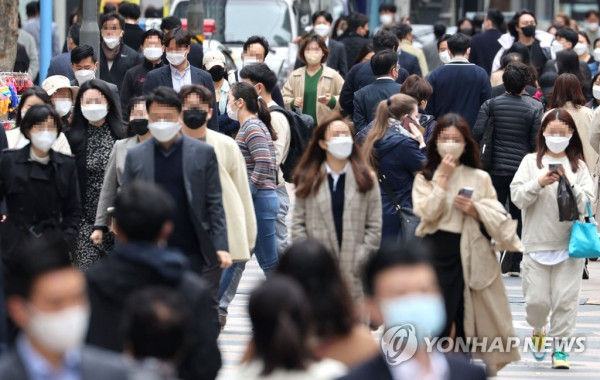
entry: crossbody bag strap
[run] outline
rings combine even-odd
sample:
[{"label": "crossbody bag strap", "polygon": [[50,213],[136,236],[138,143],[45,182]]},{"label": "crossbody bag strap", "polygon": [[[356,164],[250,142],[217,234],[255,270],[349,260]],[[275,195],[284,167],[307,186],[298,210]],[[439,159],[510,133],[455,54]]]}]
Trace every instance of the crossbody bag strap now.
[{"label": "crossbody bag strap", "polygon": [[379,173],[379,181],[382,186],[388,197],[392,202],[397,211],[403,210],[402,209],[402,208],[397,200],[394,193],[393,193],[391,188],[388,183],[384,174]]}]

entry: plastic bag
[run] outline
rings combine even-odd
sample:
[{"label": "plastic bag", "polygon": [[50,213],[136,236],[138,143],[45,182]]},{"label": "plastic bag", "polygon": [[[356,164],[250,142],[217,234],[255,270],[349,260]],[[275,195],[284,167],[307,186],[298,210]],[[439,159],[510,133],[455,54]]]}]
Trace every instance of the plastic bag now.
[{"label": "plastic bag", "polygon": [[579,214],[577,206],[576,198],[573,194],[571,187],[568,183],[564,175],[561,175],[558,185],[557,196],[558,207],[559,213],[559,221],[573,221],[579,219]]}]

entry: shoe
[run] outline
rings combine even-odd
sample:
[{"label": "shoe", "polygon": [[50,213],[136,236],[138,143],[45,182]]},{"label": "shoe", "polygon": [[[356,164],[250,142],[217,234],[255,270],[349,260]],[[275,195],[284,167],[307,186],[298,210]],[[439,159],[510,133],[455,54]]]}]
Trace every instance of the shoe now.
[{"label": "shoe", "polygon": [[225,316],[219,315],[219,321],[221,326],[221,330],[224,330],[224,328],[226,324],[227,320],[227,316]]},{"label": "shoe", "polygon": [[513,252],[505,251],[501,258],[501,274],[505,274],[509,272],[512,266],[513,258]]},{"label": "shoe", "polygon": [[543,332],[532,332],[532,337],[533,347],[532,354],[537,361],[541,361],[545,358],[546,354],[545,348],[546,338],[546,332],[545,327]]},{"label": "shoe", "polygon": [[569,369],[570,365],[567,359],[570,355],[562,351],[554,350],[552,356],[552,368],[555,369]]},{"label": "shoe", "polygon": [[594,257],[596,258],[589,258],[590,261],[595,261],[593,262],[598,261],[598,257]]}]

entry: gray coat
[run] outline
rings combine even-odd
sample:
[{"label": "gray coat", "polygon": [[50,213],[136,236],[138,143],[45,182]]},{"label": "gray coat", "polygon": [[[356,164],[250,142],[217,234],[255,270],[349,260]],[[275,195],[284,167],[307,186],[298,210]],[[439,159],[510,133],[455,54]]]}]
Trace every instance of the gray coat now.
[{"label": "gray coat", "polygon": [[[216,252],[218,250],[228,251],[228,239],[225,215],[222,200],[222,192],[219,175],[217,158],[213,147],[203,142],[182,135],[184,185],[190,210],[190,216],[194,225],[204,260],[208,265],[214,265],[218,263]],[[129,149],[127,154],[122,181],[122,187],[136,179],[149,182],[155,182],[154,154],[157,141],[152,138]],[[210,240],[201,238],[206,235],[210,236]]]},{"label": "gray coat", "polygon": [[[89,346],[85,346],[82,351],[81,364],[81,380],[103,380],[107,379],[116,380],[128,380],[129,368],[124,361],[121,356],[110,352]],[[31,380],[28,376],[22,359],[16,351],[12,351],[0,357],[0,379]]]}]

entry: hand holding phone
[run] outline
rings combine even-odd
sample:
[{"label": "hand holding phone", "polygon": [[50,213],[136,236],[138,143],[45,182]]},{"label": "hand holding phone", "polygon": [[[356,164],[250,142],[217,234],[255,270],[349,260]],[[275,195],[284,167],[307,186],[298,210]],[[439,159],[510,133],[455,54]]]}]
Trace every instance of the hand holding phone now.
[{"label": "hand holding phone", "polygon": [[549,170],[552,171],[559,171],[560,168],[561,170],[563,166],[562,163],[550,163],[549,166]]},{"label": "hand holding phone", "polygon": [[462,196],[470,199],[472,197],[474,189],[469,187],[465,187],[459,190],[458,195],[460,195]]}]

